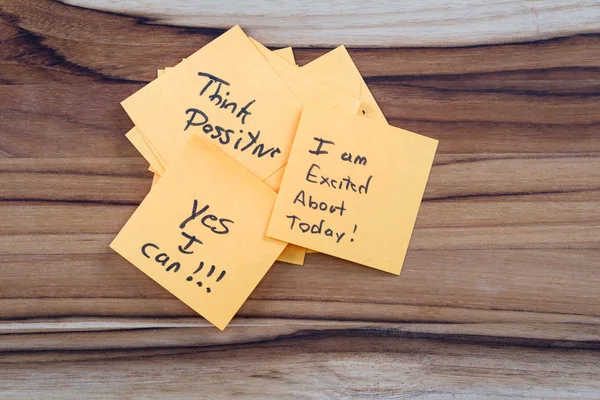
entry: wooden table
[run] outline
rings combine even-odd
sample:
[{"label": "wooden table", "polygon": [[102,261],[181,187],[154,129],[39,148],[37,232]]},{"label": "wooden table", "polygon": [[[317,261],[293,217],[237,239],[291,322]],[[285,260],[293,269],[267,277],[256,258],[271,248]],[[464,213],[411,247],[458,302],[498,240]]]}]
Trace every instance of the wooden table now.
[{"label": "wooden table", "polygon": [[[480,1],[441,8],[434,2],[417,2],[403,11],[391,3],[370,13],[366,4],[344,3],[342,12],[313,4],[290,12],[254,10],[239,0],[221,8],[215,0],[188,9],[180,0],[169,6],[99,1],[0,1],[0,398],[217,398],[221,397],[324,398],[600,398],[600,35],[598,2],[507,1],[493,6]],[[108,244],[146,194],[152,181],[145,162],[123,136],[132,124],[118,103],[153,78],[158,68],[175,64],[237,22],[269,46],[352,44],[351,53],[391,124],[441,140],[402,276],[396,277],[321,254],[308,255],[304,268],[276,263],[225,332],[220,332],[108,248]],[[326,48],[296,48],[300,66],[325,52]]]}]

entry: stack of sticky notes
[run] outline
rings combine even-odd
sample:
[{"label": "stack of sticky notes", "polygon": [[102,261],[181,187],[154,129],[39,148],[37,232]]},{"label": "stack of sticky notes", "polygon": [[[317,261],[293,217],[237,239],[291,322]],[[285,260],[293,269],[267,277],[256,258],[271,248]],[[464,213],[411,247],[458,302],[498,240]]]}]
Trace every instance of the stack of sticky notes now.
[{"label": "stack of sticky notes", "polygon": [[302,265],[308,248],[396,275],[400,273],[437,146],[437,141],[389,125],[345,48],[341,46],[302,67],[296,66],[291,48],[272,51],[250,38],[237,25],[175,66],[160,71],[157,78],[121,103],[135,125],[126,136],[146,159],[155,175],[152,189],[111,244],[113,249],[220,329],[224,329],[276,260]]}]

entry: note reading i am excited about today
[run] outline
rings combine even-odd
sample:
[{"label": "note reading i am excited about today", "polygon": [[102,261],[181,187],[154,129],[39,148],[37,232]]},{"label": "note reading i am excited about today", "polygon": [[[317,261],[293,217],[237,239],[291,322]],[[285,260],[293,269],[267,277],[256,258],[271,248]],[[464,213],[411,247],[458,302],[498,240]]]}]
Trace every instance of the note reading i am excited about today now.
[{"label": "note reading i am excited about today", "polygon": [[438,143],[436,140],[365,118],[348,115],[326,108],[320,102],[305,106],[268,229],[268,236],[395,274],[400,273]]}]

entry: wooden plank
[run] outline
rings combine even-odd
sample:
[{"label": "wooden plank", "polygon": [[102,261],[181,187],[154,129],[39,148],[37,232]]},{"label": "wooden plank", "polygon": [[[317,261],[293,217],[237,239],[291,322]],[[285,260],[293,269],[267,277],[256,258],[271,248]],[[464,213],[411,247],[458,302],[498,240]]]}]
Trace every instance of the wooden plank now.
[{"label": "wooden plank", "polygon": [[258,40],[270,45],[317,46],[329,46],[340,43],[356,46],[418,46],[457,46],[539,40],[554,37],[598,32],[599,6],[595,1],[579,1],[575,3],[566,0],[552,1],[537,0],[526,4],[516,0],[490,3],[482,0],[459,3],[447,1],[396,2],[391,0],[367,4],[355,0],[338,3],[324,3],[315,0],[301,3],[256,3],[245,0],[230,1],[225,4],[216,0],[190,1],[176,0],[166,4],[143,0],[124,2],[115,2],[107,0],[69,0],[65,3],[80,7],[144,18],[156,24],[192,27],[207,27],[225,29],[236,23],[241,24]]},{"label": "wooden plank", "polygon": [[547,154],[543,156],[509,155],[490,157],[481,154],[473,158],[467,156],[438,156],[429,179],[424,198],[428,200],[439,200],[463,198],[510,197],[517,199],[524,195],[563,194],[589,192],[597,192],[600,175],[600,156],[592,154],[583,154],[578,156],[566,157]]},{"label": "wooden plank", "polygon": [[[547,93],[541,97],[535,90],[510,88],[513,83],[509,78],[503,83],[492,82],[484,87],[479,78],[472,78],[478,82],[473,90],[455,90],[444,87],[449,79],[433,80],[425,79],[421,82],[405,83],[392,80],[370,84],[381,106],[393,125],[439,139],[439,153],[543,153],[600,152],[600,136],[598,132],[600,112],[596,95],[583,93],[579,85],[588,84],[590,90],[600,87],[600,69],[591,79],[551,81],[547,87],[574,91],[569,93]],[[141,85],[82,84],[78,85],[52,85],[0,86],[0,129],[4,132],[0,139],[0,157],[87,157],[89,153],[88,143],[94,140],[94,157],[137,156],[137,151],[123,136],[133,125],[119,104]],[[546,72],[531,72],[529,79],[544,78]],[[469,85],[470,77],[457,78],[462,84]]]},{"label": "wooden plank", "polygon": [[0,128],[3,133],[0,139],[0,154],[5,157],[90,157],[90,142],[94,143],[94,156],[140,156],[124,135],[134,125],[120,106],[121,101],[141,87],[138,85],[98,85],[28,86],[0,86]]},{"label": "wooden plank", "polygon": [[[597,248],[600,241],[600,221],[597,214],[600,176],[600,157],[593,155],[564,156],[514,155],[479,156],[441,155],[436,159],[411,244],[411,250],[475,249]],[[5,202],[0,209],[0,216],[5,215],[1,223],[0,252],[6,254],[87,254],[112,252],[107,246],[149,189],[149,175],[145,170],[146,164],[138,158],[113,158],[94,159],[4,159],[0,161],[0,176],[5,187],[1,197]]]},{"label": "wooden plank", "polygon": [[[592,222],[585,225],[579,225],[551,224],[539,226],[520,226],[500,228],[483,227],[415,228],[410,245],[410,250],[433,250],[444,249],[448,250],[491,249],[593,249],[598,248],[600,241],[600,223]],[[0,236],[0,254],[85,254],[108,253],[113,251],[108,247],[117,232],[109,234],[87,234],[83,233],[69,234],[35,234]],[[125,217],[122,222],[127,222]]]},{"label": "wooden plank", "polygon": [[[182,19],[183,3],[74,1],[80,7],[54,1],[0,1],[0,328],[0,398],[198,398],[260,397],[343,398],[598,398],[600,337],[600,212],[600,106],[600,39],[596,1],[471,2],[444,8],[442,3],[386,4],[386,14],[376,12],[384,5],[345,3],[302,6],[268,3],[271,11],[240,9],[238,21],[229,13],[243,1],[190,10],[191,18]],[[304,267],[276,263],[224,332],[219,331],[107,247],[109,242],[150,189],[148,166],[123,136],[133,125],[118,103],[155,77],[155,69],[176,64],[237,21],[253,33],[282,41],[287,33],[306,46],[324,39],[326,48],[342,43],[371,47],[349,50],[391,124],[442,140],[401,277],[396,277],[321,254],[310,254]],[[324,48],[296,48],[295,54],[301,65],[328,51]],[[276,20],[283,7],[291,7],[295,14]],[[514,44],[533,37],[555,39]],[[390,44],[419,47],[373,48]],[[309,12],[315,23],[305,23]]]},{"label": "wooden plank", "polygon": [[[596,398],[599,390],[597,352],[593,350],[545,348],[542,341],[525,346],[506,345],[502,346],[485,343],[463,344],[460,336],[443,340],[424,338],[397,330],[348,328],[325,331],[310,330],[290,335],[278,335],[268,340],[205,348],[195,345],[203,332],[189,328],[187,335],[189,345],[172,349],[163,348],[50,351],[28,351],[3,354],[0,388],[7,397],[34,397],[41,391],[49,399],[71,397],[74,392],[93,398],[117,398],[129,393],[144,398],[174,397],[179,398],[194,398],[199,394],[211,398],[249,397],[256,398],[336,398],[369,397],[469,398],[483,397],[497,399],[520,397],[559,399],[569,398],[586,399]],[[86,338],[81,334],[54,334],[56,344],[61,339],[75,346]],[[178,332],[167,329],[165,334],[172,334],[177,340],[184,341]],[[115,334],[105,333],[106,343],[114,343]],[[143,331],[139,340],[144,341],[153,331]],[[40,339],[36,334],[30,340]],[[36,382],[25,386],[23,382]]]},{"label": "wooden plank", "polygon": [[[352,331],[358,334],[376,330],[399,338],[404,337],[438,338],[441,334],[458,341],[469,335],[471,342],[504,345],[527,345],[553,342],[552,347],[571,347],[597,349],[597,340],[600,328],[597,324],[571,322],[563,323],[461,323],[388,323],[349,321],[287,320],[265,319],[237,319],[224,334],[219,332],[205,322],[197,319],[170,319],[156,320],[130,318],[126,320],[119,319],[59,318],[51,321],[43,320],[4,322],[0,325],[0,335],[4,344],[2,352],[74,351],[140,349],[155,347],[174,349],[185,347],[209,348],[216,345],[231,345],[269,341],[273,339],[306,335],[308,329],[323,336],[334,335],[343,331]],[[67,335],[76,338],[75,342],[59,340],[55,337]],[[164,334],[170,332],[170,340],[164,342]],[[27,339],[22,339],[26,333]]]},{"label": "wooden plank", "polygon": [[[478,324],[495,324],[499,327],[508,326],[561,326],[563,331],[569,324],[573,329],[584,325],[591,327],[598,325],[598,316],[581,314],[469,308],[446,306],[416,305],[393,303],[367,303],[352,301],[337,301],[319,305],[319,301],[303,299],[258,299],[251,297],[244,305],[241,313],[232,322],[231,327],[235,329],[251,325],[258,327],[277,325],[300,325],[306,320],[308,324],[342,321],[370,323],[439,324],[447,324],[477,329]],[[175,298],[146,297],[142,298],[103,297],[79,298],[69,297],[44,297],[22,298],[0,298],[1,329],[3,333],[27,331],[32,332],[57,331],[106,330],[115,327],[124,329],[180,327],[212,328],[211,324],[204,320]],[[546,338],[555,334],[552,328],[542,331]]]},{"label": "wooden plank", "polygon": [[112,158],[85,158],[71,159],[57,158],[23,159],[16,158],[0,159],[0,174],[4,187],[0,195],[0,200],[23,201],[38,201],[87,202],[101,204],[113,203],[117,204],[138,205],[148,192],[151,184],[151,174],[147,170],[147,163],[141,157],[114,157]]},{"label": "wooden plank", "polygon": [[[533,154],[515,155],[481,155],[437,155],[424,196],[425,201],[438,201],[468,199],[475,201],[493,198],[499,201],[554,201],[565,199],[572,201],[597,201],[600,181],[600,155],[588,154],[561,155],[547,154],[542,156]],[[139,204],[150,188],[151,174],[146,170],[147,165],[142,158],[114,157],[112,158],[28,159],[10,158],[0,159],[0,176],[4,185],[0,199],[6,201],[47,201],[112,203],[132,205]]]},{"label": "wooden plank", "polygon": [[[131,215],[135,209],[135,205],[97,204],[81,203],[9,202],[0,202],[0,232],[4,235],[74,234],[78,233],[82,234],[109,233],[114,234],[120,230],[124,223]],[[582,212],[582,208],[578,207]]]},{"label": "wooden plank", "polygon": [[[443,249],[452,250],[485,249],[598,249],[600,241],[600,221],[587,221],[581,224],[551,224],[498,227],[465,227],[415,228],[410,245],[410,250],[434,250]],[[33,234],[0,236],[0,254],[92,254],[113,252],[108,246],[118,231],[111,233]],[[126,221],[128,213],[123,213],[114,224],[122,226]]]},{"label": "wooden plank", "polygon": [[[394,312],[394,305],[425,307],[445,307],[466,309],[538,312],[600,316],[600,277],[596,272],[600,259],[600,249],[542,250],[447,250],[409,251],[402,274],[399,278],[321,254],[310,255],[304,268],[277,263],[269,272],[251,296],[259,304],[251,301],[242,307],[238,317],[324,318],[396,322],[405,320],[403,308]],[[161,303],[144,304],[144,299],[173,299],[171,295],[149,278],[115,253],[102,254],[0,255],[0,291],[3,299],[62,299],[65,303],[73,299],[140,299],[140,304],[125,302],[122,311],[128,315],[144,316],[165,315]],[[100,310],[69,308],[71,315],[102,315]],[[195,316],[183,305],[173,307],[173,316]],[[47,317],[62,316],[59,305],[44,307]],[[6,309],[2,318],[26,316]],[[416,320],[429,319],[433,313],[423,310]],[[113,308],[107,315],[119,316],[119,308]]]},{"label": "wooden plank", "polygon": [[[587,225],[600,224],[600,214],[598,214],[598,203],[593,201],[490,201],[484,202],[465,200],[427,201],[422,204],[416,225],[418,229],[427,228],[509,228],[521,225],[534,226]],[[90,234],[105,233],[116,234],[135,209],[134,205],[99,204],[77,203],[15,202],[8,201],[0,203],[0,231],[4,235],[79,234]]]},{"label": "wooden plank", "polygon": [[[0,52],[0,82],[15,84],[47,84],[51,82],[80,83],[94,81],[148,81],[155,78],[157,69],[175,65],[221,33],[223,29],[189,29],[153,24],[134,18],[82,9],[44,0],[38,1],[34,4],[16,0],[6,0],[0,7],[0,32],[4,44]],[[532,89],[537,82],[537,88],[543,92],[564,91],[563,86],[578,80],[597,88],[597,74],[600,63],[600,38],[597,34],[518,44],[445,48],[350,49],[351,54],[364,77],[408,78],[422,76],[440,78],[456,82],[457,87],[466,88],[474,85],[461,81],[469,75],[479,74],[478,81],[487,87],[509,81],[508,87],[518,88],[519,84]],[[326,49],[295,49],[296,60],[302,65],[324,53]],[[552,77],[561,84],[549,83],[539,86],[544,76]],[[551,75],[524,75],[537,70]],[[380,40],[373,40],[368,46],[377,46]],[[336,41],[326,47],[332,47],[344,42]],[[586,8],[587,15],[592,16],[593,12]],[[467,29],[469,37],[473,37],[473,32]],[[588,74],[595,74],[591,82]],[[578,84],[579,90],[586,84]],[[583,4],[576,7],[587,7]]]}]

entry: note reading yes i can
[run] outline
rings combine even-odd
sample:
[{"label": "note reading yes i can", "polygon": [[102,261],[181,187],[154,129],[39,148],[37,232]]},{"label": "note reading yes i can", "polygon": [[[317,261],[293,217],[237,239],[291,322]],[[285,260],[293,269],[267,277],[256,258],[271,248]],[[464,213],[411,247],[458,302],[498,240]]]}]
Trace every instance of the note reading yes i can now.
[{"label": "note reading yes i can", "polygon": [[215,147],[195,135],[174,162],[169,167],[111,244],[113,249],[220,329],[224,329],[237,311],[283,250],[287,243],[264,236],[276,196],[273,191],[242,167]]},{"label": "note reading yes i can", "polygon": [[400,273],[437,147],[438,141],[359,116],[353,116],[328,109],[319,103],[306,105],[302,114],[293,146],[267,232],[268,236],[395,274]]}]

